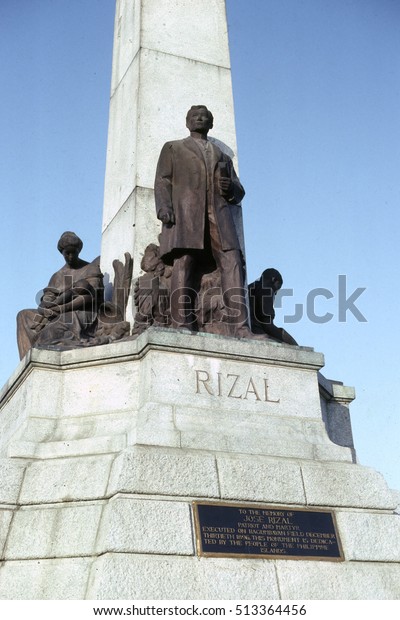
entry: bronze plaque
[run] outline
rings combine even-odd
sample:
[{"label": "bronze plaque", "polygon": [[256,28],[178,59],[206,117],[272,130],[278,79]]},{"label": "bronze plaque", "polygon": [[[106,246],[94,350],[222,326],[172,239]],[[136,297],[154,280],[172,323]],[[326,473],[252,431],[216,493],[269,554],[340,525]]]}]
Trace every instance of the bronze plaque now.
[{"label": "bronze plaque", "polygon": [[333,511],[300,509],[272,506],[202,502],[193,502],[198,555],[214,557],[266,558],[300,559],[340,561],[344,560]]}]

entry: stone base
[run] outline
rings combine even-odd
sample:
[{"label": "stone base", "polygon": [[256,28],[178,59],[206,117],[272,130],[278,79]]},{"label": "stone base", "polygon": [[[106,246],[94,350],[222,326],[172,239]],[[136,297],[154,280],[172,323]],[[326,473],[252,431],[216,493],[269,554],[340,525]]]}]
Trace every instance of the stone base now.
[{"label": "stone base", "polygon": [[[0,524],[0,599],[377,599],[400,598],[400,518],[394,512],[398,499],[378,472],[356,464],[348,413],[353,391],[318,375],[324,358],[310,349],[256,341],[244,341],[201,334],[194,336],[168,330],[150,330],[133,341],[88,349],[63,352],[32,350],[1,393]],[[333,510],[344,552],[344,562],[268,559],[209,558],[197,556],[191,502],[196,499]]]},{"label": "stone base", "polygon": [[145,600],[360,600],[391,600],[400,598],[399,583],[399,564],[362,562],[341,564],[318,562],[303,562],[300,567],[298,561],[245,560],[239,563],[234,559],[194,558],[163,555],[112,553],[94,559],[89,557],[6,562],[1,569],[0,595],[3,600],[34,599]]}]

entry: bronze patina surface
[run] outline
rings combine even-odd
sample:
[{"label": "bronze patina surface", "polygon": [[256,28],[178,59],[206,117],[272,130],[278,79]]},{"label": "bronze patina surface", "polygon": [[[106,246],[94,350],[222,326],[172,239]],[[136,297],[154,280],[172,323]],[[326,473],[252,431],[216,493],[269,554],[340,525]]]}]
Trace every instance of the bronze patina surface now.
[{"label": "bronze patina surface", "polygon": [[206,136],[213,125],[213,114],[203,105],[191,106],[187,114],[186,125],[191,135],[184,139],[167,142],[162,148],[157,167],[154,187],[157,216],[163,224],[160,239],[160,256],[164,263],[172,265],[170,310],[172,327],[198,330],[196,314],[196,297],[199,291],[202,276],[217,268],[220,272],[222,296],[226,315],[226,321],[232,328],[232,334],[240,337],[251,335],[247,323],[247,309],[245,300],[243,258],[230,205],[238,205],[244,195],[244,190],[236,174],[231,158]]}]

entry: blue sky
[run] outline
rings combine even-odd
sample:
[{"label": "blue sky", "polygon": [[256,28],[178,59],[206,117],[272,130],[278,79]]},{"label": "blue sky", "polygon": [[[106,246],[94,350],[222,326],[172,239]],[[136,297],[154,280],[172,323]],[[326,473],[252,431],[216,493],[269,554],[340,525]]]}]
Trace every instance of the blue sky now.
[{"label": "blue sky", "polygon": [[[400,383],[398,310],[400,170],[400,2],[394,0],[227,0],[240,175],[247,194],[243,205],[249,281],[255,279],[269,265],[279,269],[292,296],[284,298],[276,322],[290,331],[299,343],[325,353],[324,375],[356,387],[357,397],[351,408],[354,437],[359,460],[384,474],[390,486],[400,488],[400,415],[395,386]],[[19,309],[35,306],[35,296],[62,263],[55,245],[61,232],[72,228],[85,240],[82,257],[90,260],[100,253],[102,207],[108,116],[114,10],[114,0],[1,0],[0,9],[1,100],[2,133],[0,162],[2,215],[3,304],[0,309],[2,332],[0,383],[4,383],[18,363],[14,318]],[[362,322],[342,304],[357,289],[363,289],[354,304],[367,321]],[[290,321],[296,306],[304,309],[302,320]],[[311,317],[333,314],[329,321],[316,323]],[[309,302],[317,289],[324,289],[313,305]]]}]

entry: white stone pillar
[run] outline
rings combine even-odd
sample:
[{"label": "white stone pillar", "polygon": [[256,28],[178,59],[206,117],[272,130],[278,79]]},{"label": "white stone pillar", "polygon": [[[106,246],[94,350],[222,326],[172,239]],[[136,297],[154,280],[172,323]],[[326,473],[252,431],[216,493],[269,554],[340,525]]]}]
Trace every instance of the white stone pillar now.
[{"label": "white stone pillar", "polygon": [[[186,137],[188,133],[185,124],[186,113],[191,105],[204,104],[212,111],[215,119],[210,138],[215,138],[225,144],[237,167],[235,130],[225,0],[121,0],[117,0],[115,26],[107,158],[102,235],[102,271],[113,279],[112,261],[116,258],[123,259],[124,252],[130,252],[134,259],[134,277],[140,273],[140,263],[145,247],[156,240],[161,228],[156,218],[153,194],[153,185],[157,161],[162,145],[168,140]],[[236,214],[239,238],[243,240],[241,215],[239,207]]]}]

